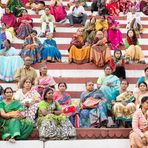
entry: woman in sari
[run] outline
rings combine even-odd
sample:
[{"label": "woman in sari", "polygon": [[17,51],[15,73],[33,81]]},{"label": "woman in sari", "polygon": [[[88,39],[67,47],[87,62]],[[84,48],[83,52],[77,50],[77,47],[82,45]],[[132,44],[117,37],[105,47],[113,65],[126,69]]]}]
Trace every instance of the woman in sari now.
[{"label": "woman in sari", "polygon": [[[106,127],[107,125],[108,119],[107,112],[106,99],[105,99],[103,94],[101,90],[95,90],[94,87],[94,83],[91,81],[87,81],[86,84],[86,91],[82,92],[80,99],[80,103],[79,105],[80,109],[79,113],[80,119],[80,127],[87,128],[92,127],[90,128],[97,127]],[[93,99],[94,100],[96,101],[95,105],[92,106],[88,105],[92,103]]]},{"label": "woman in sari", "polygon": [[58,82],[58,87],[59,91],[56,91],[54,94],[54,100],[59,101],[57,102],[61,105],[62,109],[63,109],[68,106],[71,105],[72,101],[70,94],[66,92],[67,86],[68,85],[64,82],[60,82],[59,84]]},{"label": "woman in sari", "polygon": [[61,107],[58,102],[54,100],[53,96],[54,92],[52,88],[46,88],[45,93],[44,91],[43,101],[40,102],[38,112],[38,121],[39,135],[41,139],[42,140],[49,139],[53,140],[52,139],[58,140],[59,139],[65,140],[68,139],[73,138],[76,136],[76,132],[74,127],[72,125],[70,121],[69,121],[67,116],[61,112]]},{"label": "woman in sari", "polygon": [[111,44],[111,48],[114,50],[118,49],[120,45],[123,45],[122,34],[119,28],[119,22],[116,21],[113,16],[108,16],[107,19],[109,27],[107,31],[108,35],[108,42],[112,43]]},{"label": "woman in sari", "polygon": [[21,15],[21,11],[24,9],[25,9],[23,4],[21,0],[9,0],[8,5],[8,6],[14,15],[17,17]]},{"label": "woman in sari", "polygon": [[120,10],[120,5],[118,0],[107,0],[106,3],[106,7],[108,10],[109,15],[115,16],[119,16]]},{"label": "woman in sari", "polygon": [[58,85],[58,89],[60,89],[54,93],[54,100],[58,101],[58,102],[61,106],[62,107],[62,111],[67,115],[68,115],[69,119],[73,125],[73,126],[78,127],[79,125],[79,118],[77,112],[76,113],[77,106],[74,106],[72,103],[72,99],[69,93],[66,92],[67,86],[68,85],[64,82],[60,82]]},{"label": "woman in sari", "polygon": [[97,18],[94,17],[90,18],[89,23],[88,21],[84,28],[83,33],[83,35],[86,41],[91,44],[95,37],[96,32],[95,29],[96,19]]},{"label": "woman in sari", "polygon": [[138,84],[138,92],[135,92],[134,95],[135,99],[136,97],[135,102],[136,108],[139,108],[141,101],[142,97],[147,96],[148,96],[148,93],[146,81],[145,83],[144,81]]},{"label": "woman in sari", "polygon": [[140,11],[141,11],[146,15],[148,15],[148,1],[146,0],[141,0],[140,3]]},{"label": "woman in sari", "polygon": [[125,68],[124,59],[122,55],[122,51],[118,49],[114,51],[114,55],[110,60],[109,65],[112,67],[114,75],[115,75],[119,78],[122,79],[126,79],[126,73]]},{"label": "woman in sari", "polygon": [[128,90],[127,89],[129,85],[128,81],[124,79],[121,82],[121,83],[119,91],[114,92],[113,95],[115,100],[112,100],[111,104],[113,105],[112,109],[113,111],[114,117],[115,115],[115,120],[118,126],[121,127],[125,127],[127,125],[131,125],[132,118],[134,111],[135,113],[136,107],[134,103],[133,103],[135,99],[134,95],[133,97],[133,92]]},{"label": "woman in sari", "polygon": [[3,46],[4,46],[2,50],[0,50],[0,64],[1,62],[0,71],[0,79],[4,81],[9,82],[15,80],[14,76],[17,69],[23,66],[24,62],[22,58],[19,56],[19,52],[14,48],[11,45],[10,39],[9,41],[8,39],[3,42]]},{"label": "woman in sari", "polygon": [[116,76],[112,74],[112,70],[113,71],[111,67],[112,66],[107,65],[104,69],[105,73],[105,75],[101,77],[99,77],[97,81],[98,87],[103,93],[105,97],[107,100],[107,106],[110,111],[110,106],[111,102],[114,98],[113,97],[112,92],[117,91],[119,90],[120,86],[120,79]]},{"label": "woman in sari", "polygon": [[142,82],[143,82],[143,81],[147,83],[148,86],[148,68],[147,66],[144,70],[145,75],[140,77],[137,82],[137,85]]},{"label": "woman in sari", "polygon": [[33,19],[28,15],[28,11],[25,9],[23,10],[22,11],[22,15],[23,16],[19,17],[18,22],[18,29],[16,31],[17,35],[16,36],[17,38],[24,39],[31,33],[33,26]]},{"label": "woman in sari", "polygon": [[121,11],[125,14],[126,14],[130,11],[128,10],[135,4],[131,1],[133,0],[119,0],[120,8]]},{"label": "woman in sari", "polygon": [[105,16],[100,16],[99,20],[96,21],[96,23],[95,27],[96,31],[101,31],[105,33],[108,29],[108,23]]},{"label": "woman in sari", "polygon": [[20,83],[20,89],[17,90],[14,97],[17,101],[18,99],[24,107],[24,116],[28,119],[32,120],[33,123],[35,123],[35,120],[38,107],[38,103],[40,102],[40,95],[36,90],[32,89],[32,79],[30,77],[26,77],[22,79]]},{"label": "woman in sari", "polygon": [[137,38],[134,30],[132,29],[131,29],[127,31],[127,39],[126,37],[124,45],[126,49],[125,52],[126,64],[128,64],[132,62],[141,63],[141,64],[145,64],[144,55],[144,54],[140,46],[139,47],[139,42]]},{"label": "woman in sari", "polygon": [[111,57],[111,53],[110,49],[107,44],[107,40],[104,36],[102,31],[98,31],[96,34],[96,36],[92,44],[90,55],[90,61],[94,63],[95,63],[96,66],[101,67],[105,65],[109,60]]},{"label": "woman in sari", "polygon": [[32,30],[31,34],[27,37],[26,38],[24,42],[23,48],[21,52],[21,55],[23,58],[27,56],[31,57],[32,61],[32,65],[33,64],[37,62],[40,63],[41,61],[41,55],[40,51],[41,52],[40,50],[42,49],[42,44],[38,38],[35,36],[37,36],[37,32],[36,30]]},{"label": "woman in sari", "polygon": [[75,63],[80,64],[89,62],[90,53],[90,49],[91,49],[89,44],[88,43],[87,41],[86,43],[83,35],[83,29],[78,29],[72,40],[70,44],[69,53],[69,61],[70,63],[74,62]]},{"label": "woman in sari", "polygon": [[49,6],[50,10],[50,14],[52,14],[55,18],[56,22],[58,22],[66,20],[67,14],[65,9],[61,1],[57,0],[53,0],[52,4],[50,5]]},{"label": "woman in sari", "polygon": [[15,143],[15,139],[20,140],[25,140],[29,136],[33,129],[33,124],[31,120],[25,119],[24,115],[23,114],[23,107],[19,101],[13,99],[13,92],[12,88],[8,87],[4,90],[4,97],[5,99],[1,102],[0,103],[0,116],[3,118],[0,118],[0,121],[2,126],[1,128],[3,133],[2,138],[4,140],[9,140],[11,142]]},{"label": "woman in sari", "polygon": [[148,96],[144,96],[146,97],[143,97],[141,101],[141,105],[139,109],[135,112],[133,116],[132,127],[133,131],[131,132],[129,137],[130,139],[130,144],[131,148],[147,148],[148,146]]},{"label": "woman in sari", "polygon": [[44,40],[43,45],[43,49],[41,51],[41,56],[44,61],[51,62],[61,62],[61,60],[62,56],[60,52],[57,48],[56,41],[52,38],[53,36],[53,34],[49,32],[46,33],[46,38],[48,39]]},{"label": "woman in sari", "polygon": [[7,24],[7,27],[10,28],[12,27],[16,30],[18,26],[17,21],[17,19],[14,15],[14,13],[13,15],[8,7],[5,8],[5,13],[3,15],[1,19],[1,23],[3,23]]},{"label": "woman in sari", "polygon": [[35,79],[35,83],[36,87],[35,85],[35,91],[36,89],[38,93],[42,96],[45,88],[50,87],[54,88],[56,83],[52,76],[48,75],[47,72],[47,65],[42,65],[40,69],[40,76]]}]

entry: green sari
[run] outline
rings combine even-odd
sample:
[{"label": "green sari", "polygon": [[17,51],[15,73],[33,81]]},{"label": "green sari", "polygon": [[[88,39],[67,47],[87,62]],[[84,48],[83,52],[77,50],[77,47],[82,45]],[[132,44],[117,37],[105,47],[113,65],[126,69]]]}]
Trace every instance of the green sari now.
[{"label": "green sari", "polygon": [[[7,137],[14,138],[20,140],[28,139],[26,138],[29,136],[33,129],[33,124],[31,120],[24,119],[20,120],[19,120],[15,118],[7,119],[3,119],[5,118],[0,117],[0,130],[1,128],[3,133],[2,138],[3,140],[7,138]],[[0,110],[4,110],[7,113],[14,111],[21,110],[19,111],[23,111],[23,106],[21,104],[18,100],[13,100],[10,104],[6,104],[4,101],[0,102]]]},{"label": "green sari", "polygon": [[[10,0],[9,4],[8,5],[9,9],[13,12],[13,14],[17,17],[21,15],[21,11],[24,9],[25,9],[23,4],[21,0]],[[18,7],[18,8],[17,9],[17,7]]]},{"label": "green sari", "polygon": [[41,101],[39,105],[38,116],[39,116],[38,119],[39,134],[40,138],[56,140],[64,140],[72,138],[76,136],[76,131],[72,124],[71,123],[66,115],[64,114],[57,115],[53,114],[49,114],[45,116],[42,115],[41,110],[45,110],[50,111],[50,110],[55,111],[61,110],[61,108],[60,104],[56,101],[52,101],[52,103],[49,103],[43,100],[44,101]]}]

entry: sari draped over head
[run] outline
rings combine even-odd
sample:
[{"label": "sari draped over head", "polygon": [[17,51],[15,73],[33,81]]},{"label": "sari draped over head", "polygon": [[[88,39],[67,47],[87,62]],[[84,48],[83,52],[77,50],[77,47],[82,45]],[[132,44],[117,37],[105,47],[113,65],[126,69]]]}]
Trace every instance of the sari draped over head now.
[{"label": "sari draped over head", "polygon": [[49,8],[50,8],[50,12],[55,18],[56,22],[58,22],[66,18],[67,14],[65,9],[63,5],[59,5],[55,6],[50,5]]},{"label": "sari draped over head", "polygon": [[91,97],[95,98],[96,99],[101,99],[101,100],[97,106],[97,108],[91,108],[93,109],[87,108],[82,109],[79,111],[80,121],[80,127],[97,127],[101,126],[102,122],[106,121],[108,120],[107,111],[107,107],[105,103],[105,99],[103,94],[101,90],[95,90],[91,92],[83,92],[81,95],[80,103],[83,103],[84,102]]},{"label": "sari draped over head", "polygon": [[[102,86],[100,88],[100,89],[103,93],[106,99],[107,99],[107,103],[108,109],[111,107],[109,107],[112,100],[114,99],[112,95],[113,93],[114,92],[118,90],[119,90],[120,86],[120,79],[116,76],[111,74],[111,75],[104,77],[106,76],[102,77],[98,78],[98,79],[97,83]],[[113,85],[115,86],[108,86],[105,84],[110,83]]]},{"label": "sari draped over head", "polygon": [[[0,118],[0,122],[2,126],[1,128],[3,133],[2,138],[4,141],[7,137],[14,138],[20,140],[25,140],[29,136],[33,129],[33,124],[31,120],[24,119],[20,120],[16,119],[17,118],[12,118],[8,119]],[[17,100],[13,100],[10,104],[6,104],[4,101],[0,102],[0,111],[3,110],[7,113],[11,113],[17,111],[15,112],[19,111],[23,111],[23,107],[19,101]]]},{"label": "sari draped over head", "polygon": [[101,67],[105,65],[109,60],[111,57],[111,53],[110,49],[107,44],[107,39],[105,38],[100,39],[97,37],[95,37],[93,43],[93,45],[90,52],[90,61],[94,62],[96,65],[96,66]]},{"label": "sari draped over head", "polygon": [[39,136],[42,138],[52,139],[56,140],[65,139],[65,140],[67,139],[74,138],[76,136],[76,132],[74,127],[73,127],[71,123],[68,119],[68,117],[64,114],[56,115],[51,113],[44,116],[41,111],[43,110],[50,111],[57,111],[61,110],[61,108],[60,104],[56,101],[54,100],[50,103],[44,100],[45,101],[41,101],[39,105],[38,114],[39,115],[37,123],[39,130]]},{"label": "sari draped over head", "polygon": [[60,62],[62,57],[61,53],[60,52],[57,47],[56,42],[56,41],[52,39],[50,40],[46,39],[45,41],[44,39],[43,45],[43,49],[41,51],[41,55],[42,59],[49,61],[53,61],[52,62],[56,61]]},{"label": "sari draped over head", "polygon": [[[16,29],[17,34],[17,36],[16,34],[17,38],[24,39],[31,33],[33,26],[33,19],[29,16],[21,16],[23,17],[19,17],[18,22],[18,26],[19,26],[17,30]],[[31,23],[23,23],[21,22],[25,20],[26,21],[31,21]]]},{"label": "sari draped over head", "polygon": [[5,23],[8,27],[12,27],[16,30],[18,26],[17,22],[17,18],[13,15],[15,14],[10,13],[10,14],[5,13],[5,15],[4,13],[1,19],[1,23]]},{"label": "sari draped over head", "polygon": [[35,117],[37,110],[38,106],[38,102],[40,102],[40,95],[36,90],[32,90],[28,91],[25,95],[22,90],[23,89],[19,89],[16,93],[14,97],[15,97],[16,100],[19,100],[22,104],[26,104],[24,103],[28,102],[30,106],[29,107],[25,107],[24,105],[24,114],[26,118],[32,120],[34,123],[35,121],[34,122],[35,118]]},{"label": "sari draped over head", "polygon": [[115,50],[119,48],[119,45],[123,45],[122,34],[120,30],[118,29],[112,29],[113,26],[117,27],[119,24],[119,22],[115,21],[114,17],[110,16],[108,16],[108,20],[109,18],[112,22],[113,23],[109,24],[109,27],[107,31],[108,35],[108,41],[111,42],[111,47],[114,51]]}]

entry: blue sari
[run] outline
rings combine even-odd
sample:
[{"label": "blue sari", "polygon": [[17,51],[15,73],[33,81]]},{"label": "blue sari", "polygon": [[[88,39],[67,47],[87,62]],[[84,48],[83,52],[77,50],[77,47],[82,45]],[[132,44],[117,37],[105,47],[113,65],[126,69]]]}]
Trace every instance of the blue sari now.
[{"label": "blue sari", "polygon": [[[17,54],[19,54],[15,48],[11,47],[10,47],[5,54],[5,56],[0,56],[0,64],[1,62],[0,71],[0,79],[7,82],[13,81],[15,78],[14,79],[14,75],[16,71],[16,70],[23,66],[24,62],[22,58]],[[0,51],[1,54],[5,51],[1,50]]]},{"label": "blue sari", "polygon": [[[117,76],[110,74],[112,75],[110,75],[106,77],[104,76],[105,77],[100,77],[97,82],[100,86],[101,85],[100,89],[103,93],[105,97],[107,100],[107,104],[109,111],[110,109],[110,107],[111,101],[115,99],[113,94],[114,92],[119,90],[120,86],[120,80]],[[109,82],[109,83],[113,83],[111,84],[115,86],[110,86],[105,85]]]},{"label": "blue sari", "polygon": [[42,44],[38,38],[35,38],[35,43],[34,47],[27,48],[27,46],[33,44],[34,43],[33,39],[29,34],[28,38],[27,36],[24,42],[23,49],[22,47],[21,55],[23,58],[27,56],[30,56],[32,60],[32,64],[36,63],[37,62],[41,62],[41,56]]},{"label": "blue sari", "polygon": [[56,41],[52,39],[50,40],[46,39],[43,43],[43,48],[41,52],[41,55],[42,59],[46,59],[48,61],[59,61],[60,63],[61,59],[61,54],[59,50],[57,49],[56,45]]},{"label": "blue sari", "polygon": [[81,103],[85,102],[88,98],[92,97],[96,99],[101,99],[101,101],[97,106],[97,108],[93,108],[89,109],[85,108],[86,109],[82,109],[79,111],[80,121],[80,127],[88,128],[92,128],[100,126],[103,121],[107,121],[108,120],[107,111],[107,107],[104,101],[103,100],[104,96],[102,92],[103,91],[97,90],[95,90],[91,92],[83,92],[81,95],[80,103],[81,101]]}]

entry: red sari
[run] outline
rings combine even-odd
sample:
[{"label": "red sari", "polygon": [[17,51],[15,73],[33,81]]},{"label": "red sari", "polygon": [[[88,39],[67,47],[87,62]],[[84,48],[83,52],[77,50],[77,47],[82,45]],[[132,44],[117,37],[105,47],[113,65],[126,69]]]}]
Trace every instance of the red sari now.
[{"label": "red sari", "polygon": [[17,29],[18,25],[17,23],[17,19],[12,13],[8,14],[7,13],[3,14],[3,15],[1,19],[1,23],[3,23],[7,24],[8,27],[14,27],[12,28]]},{"label": "red sari", "polygon": [[[33,21],[31,17],[27,16],[23,16],[18,19],[18,24],[19,26],[17,30],[17,38],[24,39],[31,33],[33,26]],[[24,20],[29,21],[31,21],[31,23],[25,23],[21,22]]]},{"label": "red sari", "polygon": [[106,7],[107,8],[110,15],[115,16],[119,16],[120,10],[120,6],[118,1],[112,0],[110,2],[110,3],[107,4]]}]

